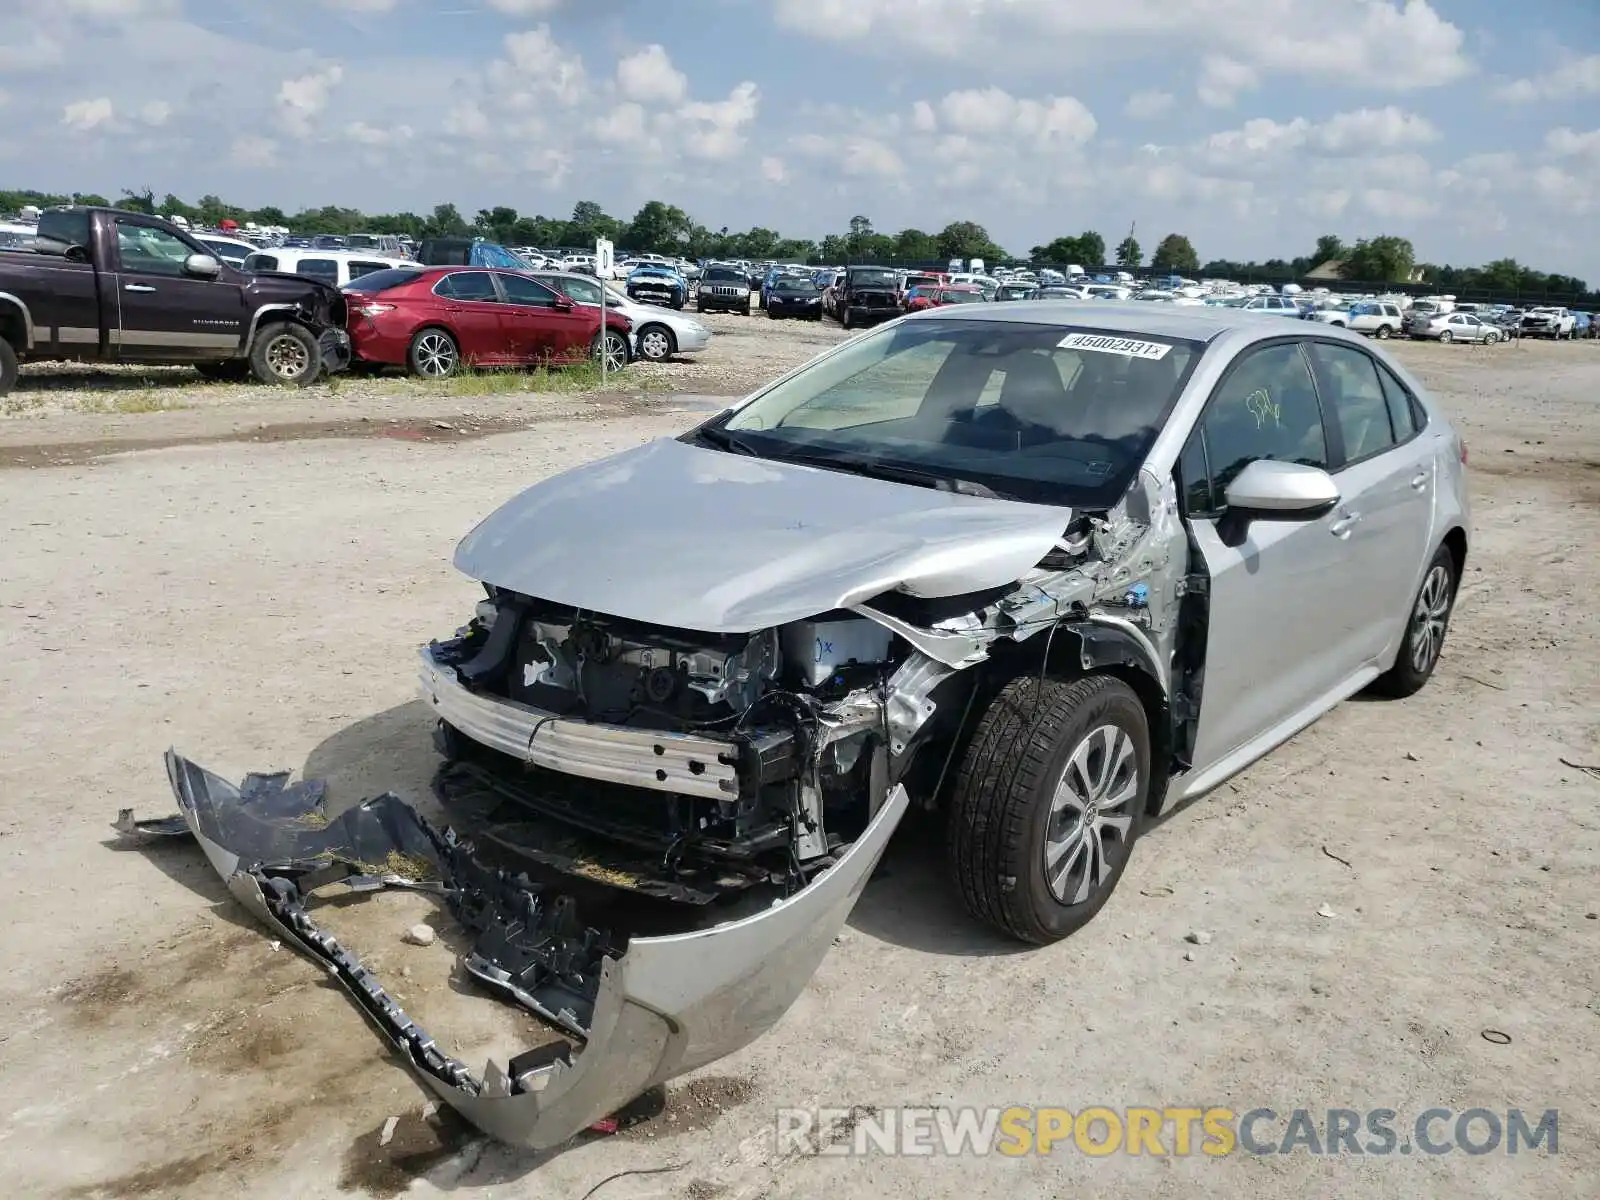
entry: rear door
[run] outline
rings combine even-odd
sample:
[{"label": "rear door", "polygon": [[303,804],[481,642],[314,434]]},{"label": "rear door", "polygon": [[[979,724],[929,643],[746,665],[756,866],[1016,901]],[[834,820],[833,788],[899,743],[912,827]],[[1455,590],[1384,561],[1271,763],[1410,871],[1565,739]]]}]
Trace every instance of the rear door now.
[{"label": "rear door", "polygon": [[1311,344],[1311,356],[1332,436],[1333,476],[1339,484],[1349,531],[1347,541],[1353,573],[1338,583],[1340,603],[1357,617],[1354,648],[1361,659],[1378,664],[1400,633],[1430,548],[1434,462],[1430,447],[1415,437],[1416,430],[1400,403],[1403,424],[1398,431],[1376,359],[1359,346],[1322,342]]},{"label": "rear door", "polygon": [[561,292],[577,305],[571,313],[559,314],[560,320],[556,322],[552,353],[558,358],[575,359],[588,355],[589,345],[599,330],[598,311],[602,298],[602,285],[597,281],[585,278],[563,278],[558,281],[546,280],[550,286]]},{"label": "rear door", "polygon": [[245,334],[246,315],[239,275],[225,266],[215,279],[188,275],[183,266],[189,255],[203,252],[154,222],[135,215],[115,215],[113,219],[118,258],[114,282],[117,309],[115,326],[108,330],[114,353],[126,359],[169,362],[225,357],[237,351]]},{"label": "rear door", "polygon": [[1284,339],[1249,350],[1229,368],[1215,389],[1180,458],[1179,473],[1185,513],[1209,575],[1209,618],[1201,714],[1193,758],[1194,778],[1275,729],[1281,737],[1313,719],[1360,661],[1355,647],[1357,615],[1342,610],[1336,588],[1356,564],[1349,539],[1341,536],[1340,510],[1309,521],[1254,521],[1240,545],[1226,545],[1217,526],[1227,510],[1226,487],[1252,460],[1269,459],[1329,467],[1331,442],[1305,351],[1299,339]]},{"label": "rear door", "polygon": [[492,274],[485,270],[459,270],[442,276],[433,287],[434,294],[440,298],[456,335],[463,361],[468,364],[495,365],[515,361],[507,347],[502,324],[502,303]]}]

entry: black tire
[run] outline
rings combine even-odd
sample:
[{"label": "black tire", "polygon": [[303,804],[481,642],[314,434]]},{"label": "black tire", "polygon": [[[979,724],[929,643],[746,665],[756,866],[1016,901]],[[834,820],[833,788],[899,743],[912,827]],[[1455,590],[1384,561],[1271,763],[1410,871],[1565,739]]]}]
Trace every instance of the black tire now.
[{"label": "black tire", "polygon": [[1440,333],[1438,339],[1441,344],[1450,344],[1453,340],[1453,335],[1451,330],[1447,329]]},{"label": "black tire", "polygon": [[1428,565],[1407,619],[1406,629],[1394,665],[1372,684],[1371,690],[1377,694],[1393,698],[1406,698],[1418,692],[1431,678],[1443,649],[1459,581],[1454,557],[1448,547],[1441,546]]},{"label": "black tire", "polygon": [[748,302],[742,306],[741,315],[748,317],[752,315],[752,307]]},{"label": "black tire", "polygon": [[1391,327],[1385,324],[1379,326],[1375,332],[1375,335],[1378,340],[1388,340],[1392,335],[1392,331]]},{"label": "black tire", "polygon": [[322,373],[322,357],[317,338],[303,326],[285,322],[270,325],[258,330],[249,354],[249,366],[256,379],[265,384],[303,387],[314,383]]},{"label": "black tire", "polygon": [[677,352],[677,341],[669,328],[659,324],[646,324],[638,333],[639,357],[649,362],[664,362]]},{"label": "black tire", "polygon": [[707,310],[706,306],[698,299],[696,299],[695,306],[695,311],[698,313],[705,313]]},{"label": "black tire", "polygon": [[250,361],[241,358],[210,361],[195,364],[197,372],[207,380],[217,382],[243,382],[251,378],[252,368]]},{"label": "black tire", "polygon": [[449,331],[437,326],[431,326],[419,330],[414,334],[407,352],[407,367],[412,374],[421,378],[437,380],[447,379],[458,373],[462,365],[459,344]]},{"label": "black tire", "polygon": [[[947,821],[947,864],[968,912],[996,929],[1025,942],[1043,944],[1064,938],[1092,919],[1115,888],[1145,822],[1151,777],[1149,730],[1144,707],[1128,684],[1108,675],[1095,675],[1068,682],[1027,676],[1013,680],[994,699],[979,722],[955,780]],[[1124,745],[1131,747],[1132,793],[1107,809],[1113,822],[1127,816],[1124,830],[1096,820],[1093,839],[1079,839],[1082,852],[1069,850],[1062,856],[1064,901],[1054,893],[1046,876],[1046,848],[1056,822],[1094,810],[1081,793],[1067,795],[1067,809],[1053,811],[1058,785],[1065,783],[1074,758],[1095,740],[1103,757],[1096,761],[1093,746],[1087,753],[1091,777],[1095,763],[1105,764],[1105,729],[1111,729],[1117,754],[1097,795],[1128,790]],[[1090,885],[1080,900],[1079,883]]]},{"label": "black tire", "polygon": [[852,318],[849,309],[845,307],[840,314],[841,329],[848,330],[852,328]]},{"label": "black tire", "polygon": [[19,377],[19,367],[15,350],[7,340],[0,338],[0,396],[8,395],[16,387]]}]

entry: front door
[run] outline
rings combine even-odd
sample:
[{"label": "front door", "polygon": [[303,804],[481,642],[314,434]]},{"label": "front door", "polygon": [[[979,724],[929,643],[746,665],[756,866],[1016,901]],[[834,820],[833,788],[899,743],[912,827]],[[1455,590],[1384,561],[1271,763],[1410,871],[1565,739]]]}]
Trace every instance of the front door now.
[{"label": "front door", "polygon": [[504,273],[498,276],[506,301],[502,309],[501,323],[511,352],[519,361],[533,363],[548,361],[555,355],[557,317],[564,316],[557,308],[558,296],[556,292],[536,280],[518,274]]},{"label": "front door", "polygon": [[577,305],[573,311],[561,314],[555,331],[554,348],[555,357],[565,360],[578,360],[588,356],[590,344],[598,331],[598,309],[602,300],[602,285],[597,281],[575,278],[562,278],[557,282],[552,281],[551,286],[556,287]]},{"label": "front door", "polygon": [[458,343],[462,360],[465,365],[502,365],[516,361],[508,348],[502,326],[502,304],[492,275],[486,270],[460,270],[443,276],[434,287],[435,294],[441,298]]},{"label": "front door", "polygon": [[185,260],[192,254],[205,253],[167,230],[133,215],[115,217],[119,261],[114,276],[117,301],[116,326],[110,330],[113,353],[126,359],[168,362],[227,357],[239,351],[247,321],[240,276],[225,266],[216,278],[198,278],[185,272]]},{"label": "front door", "polygon": [[1359,616],[1342,610],[1335,596],[1340,580],[1355,568],[1352,541],[1343,535],[1341,509],[1309,521],[1254,520],[1240,544],[1228,546],[1219,530],[1229,484],[1252,460],[1269,459],[1329,467],[1329,439],[1308,361],[1298,339],[1263,346],[1240,359],[1217,386],[1183,453],[1179,468],[1187,518],[1209,575],[1209,616],[1201,709],[1191,777],[1198,780],[1212,767],[1271,730],[1308,722],[1355,667]]}]

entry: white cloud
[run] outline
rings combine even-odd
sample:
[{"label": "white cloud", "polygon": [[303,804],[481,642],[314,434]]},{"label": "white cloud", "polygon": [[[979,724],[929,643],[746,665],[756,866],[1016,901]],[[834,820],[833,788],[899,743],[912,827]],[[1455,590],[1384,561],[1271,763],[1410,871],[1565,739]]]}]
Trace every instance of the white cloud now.
[{"label": "white cloud", "polygon": [[569,106],[577,103],[582,97],[587,81],[582,58],[555,42],[548,25],[541,25],[531,30],[507,35],[504,40],[508,59],[492,64],[491,75],[510,95],[516,107],[533,107],[539,94],[547,94]]},{"label": "white cloud", "polygon": [[157,127],[165,125],[171,117],[173,110],[173,106],[165,101],[152,101],[141,107],[139,111],[139,119],[148,125]]},{"label": "white cloud", "polygon": [[1213,55],[1206,57],[1197,86],[1197,95],[1204,104],[1213,107],[1231,107],[1241,92],[1254,89],[1260,82],[1255,68],[1226,56]]},{"label": "white cloud", "polygon": [[114,107],[112,102],[107,96],[71,102],[64,106],[61,120],[68,128],[81,132],[86,132],[113,121]]},{"label": "white cloud", "polygon": [[1544,144],[1549,153],[1559,158],[1584,157],[1600,160],[1600,129],[1580,133],[1567,127],[1552,129],[1545,137]]},{"label": "white cloud", "polygon": [[409,142],[414,136],[414,130],[408,125],[376,126],[363,121],[353,121],[344,126],[344,136],[349,140],[368,147],[377,148],[390,147]]},{"label": "white cloud", "polygon": [[1405,112],[1391,105],[1379,109],[1364,108],[1353,112],[1337,114],[1317,129],[1317,140],[1320,148],[1331,154],[1358,153],[1372,150],[1424,144],[1438,140],[1438,130],[1423,116]]},{"label": "white cloud", "polygon": [[937,116],[932,106],[926,100],[917,100],[913,106],[912,119],[912,127],[919,132],[930,133],[937,129]]},{"label": "white cloud", "polygon": [[684,100],[688,93],[688,80],[685,74],[674,67],[664,47],[659,44],[652,44],[622,59],[617,66],[617,87],[626,100],[644,104],[675,104]]},{"label": "white cloud", "polygon": [[958,134],[979,137],[996,137],[1013,134],[1039,148],[1055,145],[1079,146],[1090,140],[1097,130],[1097,122],[1088,109],[1076,98],[1048,96],[1042,101],[1016,98],[998,87],[950,92],[939,101],[937,111],[943,126]]},{"label": "white cloud", "polygon": [[981,62],[999,55],[1011,62],[1031,54],[1041,63],[1094,62],[1110,55],[1133,58],[1178,47],[1190,53],[1213,54],[1266,74],[1312,76],[1348,86],[1400,91],[1437,86],[1465,77],[1470,71],[1461,30],[1442,18],[1427,0],[1341,0],[1337,4],[1287,0],[1120,0],[1113,3],[1069,3],[1062,0],[1008,0],[1003,5],[966,0],[774,0],[774,17],[783,26],[820,39],[892,51],[907,47],[925,53]]},{"label": "white cloud", "polygon": [[476,101],[467,101],[453,105],[444,118],[443,127],[445,132],[454,136],[476,141],[488,138],[493,130],[488,117]]},{"label": "white cloud", "polygon": [[1554,69],[1536,78],[1519,78],[1497,88],[1495,93],[1498,98],[1517,103],[1526,103],[1541,100],[1560,100],[1600,94],[1600,54],[1594,54],[1564,62]]},{"label": "white cloud", "polygon": [[1433,215],[1439,211],[1439,204],[1429,196],[1408,190],[1378,189],[1368,189],[1361,192],[1360,200],[1363,207],[1368,213],[1382,221],[1416,221]]},{"label": "white cloud", "polygon": [[1139,91],[1130,96],[1125,107],[1125,114],[1133,119],[1144,120],[1157,118],[1169,112],[1174,105],[1175,97],[1169,91]]},{"label": "white cloud", "polygon": [[1305,150],[1330,157],[1352,156],[1373,157],[1387,151],[1435,141],[1439,133],[1427,119],[1390,106],[1380,110],[1366,109],[1336,114],[1320,124],[1299,116],[1283,123],[1269,118],[1253,118],[1241,126],[1209,135],[1201,145],[1206,156],[1219,166],[1244,165],[1245,160]]},{"label": "white cloud", "polygon": [[760,168],[763,179],[770,183],[779,184],[786,182],[788,175],[787,167],[783,159],[773,156],[766,156],[761,159]]},{"label": "white cloud", "polygon": [[516,17],[539,16],[550,14],[560,6],[561,0],[488,0],[489,7],[502,14]]},{"label": "white cloud", "polygon": [[677,110],[677,118],[689,127],[683,148],[691,157],[710,160],[722,160],[734,157],[742,150],[745,143],[744,131],[755,119],[759,110],[759,90],[755,82],[745,81],[735,86],[724,101],[686,103]]},{"label": "white cloud", "polygon": [[343,69],[339,63],[333,63],[317,71],[283,81],[278,89],[277,104],[280,121],[288,132],[297,137],[308,137],[314,132],[316,119],[326,107],[332,90],[338,85],[343,77]]},{"label": "white cloud", "polygon": [[279,148],[275,140],[258,135],[246,134],[234,140],[230,148],[230,159],[234,164],[248,168],[266,168],[280,165]]},{"label": "white cloud", "polygon": [[374,14],[391,12],[397,5],[397,0],[328,0],[332,7],[359,14]]}]

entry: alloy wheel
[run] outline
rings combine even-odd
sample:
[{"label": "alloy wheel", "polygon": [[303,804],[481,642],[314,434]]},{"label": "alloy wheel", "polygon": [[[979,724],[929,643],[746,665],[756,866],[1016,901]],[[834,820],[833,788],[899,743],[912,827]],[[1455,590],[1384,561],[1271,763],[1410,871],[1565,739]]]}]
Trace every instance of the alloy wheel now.
[{"label": "alloy wheel", "polygon": [[603,341],[603,351],[597,346],[595,355],[597,362],[604,354],[604,365],[607,373],[619,373],[627,366],[627,345],[620,336],[615,334],[608,334]]},{"label": "alloy wheel", "polygon": [[301,340],[291,334],[282,334],[272,339],[265,349],[264,358],[271,371],[280,379],[292,382],[302,377],[310,367],[310,356]]},{"label": "alloy wheel", "polygon": [[1450,576],[1444,565],[1435,563],[1429,571],[1420,590],[1412,621],[1412,666],[1420,673],[1428,673],[1442,649],[1451,601]]},{"label": "alloy wheel", "polygon": [[1045,879],[1052,893],[1061,904],[1082,904],[1115,872],[1108,850],[1125,855],[1134,818],[1132,804],[1140,794],[1138,759],[1131,736],[1120,727],[1107,724],[1090,731],[1073,751],[1052,796],[1044,850]]},{"label": "alloy wheel", "polygon": [[431,331],[425,333],[417,340],[414,357],[418,374],[432,378],[442,378],[451,374],[456,367],[457,352],[452,340],[443,332]]}]

